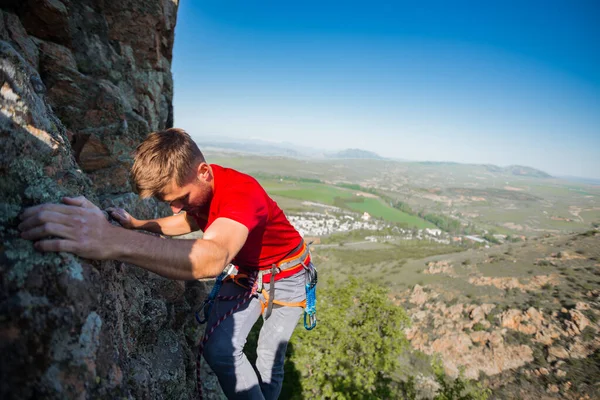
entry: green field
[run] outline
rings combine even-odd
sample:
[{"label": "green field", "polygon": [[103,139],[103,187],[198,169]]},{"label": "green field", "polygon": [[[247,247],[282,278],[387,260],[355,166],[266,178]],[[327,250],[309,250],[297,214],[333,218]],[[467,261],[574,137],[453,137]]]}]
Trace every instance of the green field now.
[{"label": "green field", "polygon": [[460,246],[446,245],[425,241],[401,241],[389,244],[375,243],[366,243],[359,246],[349,245],[356,238],[351,233],[347,235],[348,242],[344,242],[343,235],[337,235],[336,240],[341,241],[339,245],[335,246],[328,245],[314,246],[315,261],[320,273],[326,279],[331,276],[335,276],[336,280],[342,280],[350,276],[363,278],[394,289],[393,291],[399,291],[418,282],[422,282],[424,278],[442,281],[449,277],[441,275],[422,275],[423,265],[422,261],[415,267],[407,268],[406,264],[413,260],[419,260],[425,257],[440,255],[446,255],[464,250]]},{"label": "green field", "polygon": [[[369,213],[372,217],[382,219],[386,221],[403,224],[409,227],[426,228],[436,228],[435,225],[416,216],[410,215],[394,208],[383,202],[380,198],[357,196],[358,191],[336,187],[327,184],[280,179],[260,179],[260,182],[268,193],[273,197],[315,202],[338,207],[361,213],[365,212]],[[293,210],[298,210],[297,202]]]},{"label": "green field", "polygon": [[356,197],[349,200],[345,200],[346,205],[353,210],[361,212],[367,212],[372,216],[376,218],[380,218],[388,221],[406,224],[409,226],[414,226],[421,229],[426,228],[437,228],[435,225],[416,216],[410,215],[384,204],[381,199],[373,198]]},{"label": "green field", "polygon": [[303,182],[266,180],[261,180],[261,184],[270,195],[274,195],[296,199],[315,202],[334,206],[336,198],[347,197],[354,195],[352,191],[341,189],[324,184]]},{"label": "green field", "polygon": [[553,196],[570,199],[575,195],[597,195],[598,191],[586,185],[574,185],[570,183],[563,183],[565,182],[557,183],[549,182],[547,183],[529,183],[530,188],[528,192],[544,197]]}]

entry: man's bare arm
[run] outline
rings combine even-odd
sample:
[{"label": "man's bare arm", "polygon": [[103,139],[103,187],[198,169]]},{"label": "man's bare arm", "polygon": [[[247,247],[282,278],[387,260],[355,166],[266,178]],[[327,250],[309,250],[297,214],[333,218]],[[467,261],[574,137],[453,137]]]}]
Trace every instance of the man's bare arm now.
[{"label": "man's bare arm", "polygon": [[162,218],[146,220],[136,219],[123,209],[115,207],[112,207],[106,210],[111,216],[125,228],[130,229],[136,229],[143,230],[168,236],[177,236],[200,230],[195,220],[184,212],[175,215]]},{"label": "man's bare arm", "polygon": [[[21,216],[23,221],[19,226],[25,239],[38,240],[34,245],[38,250],[55,252],[62,251],[70,252],[89,259],[117,259],[132,263],[170,279],[187,280],[217,276],[243,246],[248,236],[248,229],[238,222],[224,218],[217,219],[205,233],[203,239],[191,240],[178,240],[164,239],[143,234],[111,225],[97,207],[83,197],[63,199],[65,204],[45,204],[27,209]],[[47,239],[48,236],[57,236],[59,239]]]},{"label": "man's bare arm", "polygon": [[187,280],[216,277],[228,265],[243,246],[248,236],[248,229],[240,223],[226,218],[220,218],[213,222],[204,234],[202,239],[192,240],[177,240],[163,239],[139,234],[135,232],[120,230],[114,245],[115,253],[114,258],[137,265],[170,279]]}]

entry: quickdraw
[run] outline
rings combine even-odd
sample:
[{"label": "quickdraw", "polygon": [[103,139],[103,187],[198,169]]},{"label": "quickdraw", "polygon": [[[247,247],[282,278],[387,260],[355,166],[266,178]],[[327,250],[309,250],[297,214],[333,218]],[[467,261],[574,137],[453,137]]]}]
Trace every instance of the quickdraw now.
[{"label": "quickdraw", "polygon": [[[223,284],[223,280],[231,274],[235,268],[234,264],[229,264],[223,271],[216,279],[215,283],[210,293],[203,303],[202,307],[198,310],[195,314],[196,319],[199,324],[203,324],[207,322],[209,317],[215,300]],[[202,319],[199,314],[203,311],[204,313],[204,318]]]},{"label": "quickdraw", "polygon": [[304,309],[304,326],[306,330],[311,330],[316,327],[317,323],[316,310],[316,286],[318,281],[316,268],[310,262],[307,268],[306,266],[305,268],[307,272],[306,278],[307,282],[305,286],[306,294],[306,305]]}]

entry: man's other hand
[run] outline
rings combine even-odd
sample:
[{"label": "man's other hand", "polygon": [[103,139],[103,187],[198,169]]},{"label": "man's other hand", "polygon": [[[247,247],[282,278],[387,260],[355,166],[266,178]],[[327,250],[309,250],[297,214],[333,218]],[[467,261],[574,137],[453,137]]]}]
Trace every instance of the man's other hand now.
[{"label": "man's other hand", "polygon": [[135,229],[137,220],[133,217],[125,210],[122,208],[115,207],[111,207],[106,209],[110,216],[116,220],[119,224],[125,228],[130,229]]},{"label": "man's other hand", "polygon": [[62,199],[63,204],[44,204],[28,208],[20,216],[22,221],[19,226],[22,238],[36,241],[35,246],[37,250],[48,252],[70,252],[85,258],[102,260],[112,258],[111,241],[114,237],[114,230],[118,228],[111,225],[106,219],[102,211],[83,196],[72,198],[66,197]]}]

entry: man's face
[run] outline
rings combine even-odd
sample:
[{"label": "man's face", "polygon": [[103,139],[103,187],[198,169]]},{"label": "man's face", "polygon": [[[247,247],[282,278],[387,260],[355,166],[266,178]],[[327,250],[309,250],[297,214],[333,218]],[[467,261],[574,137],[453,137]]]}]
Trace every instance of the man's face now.
[{"label": "man's face", "polygon": [[193,212],[197,211],[205,206],[209,203],[212,196],[212,188],[210,184],[198,178],[194,177],[191,181],[181,187],[173,180],[170,186],[163,191],[162,198],[165,202],[168,202],[174,214],[176,214],[182,211]]}]

